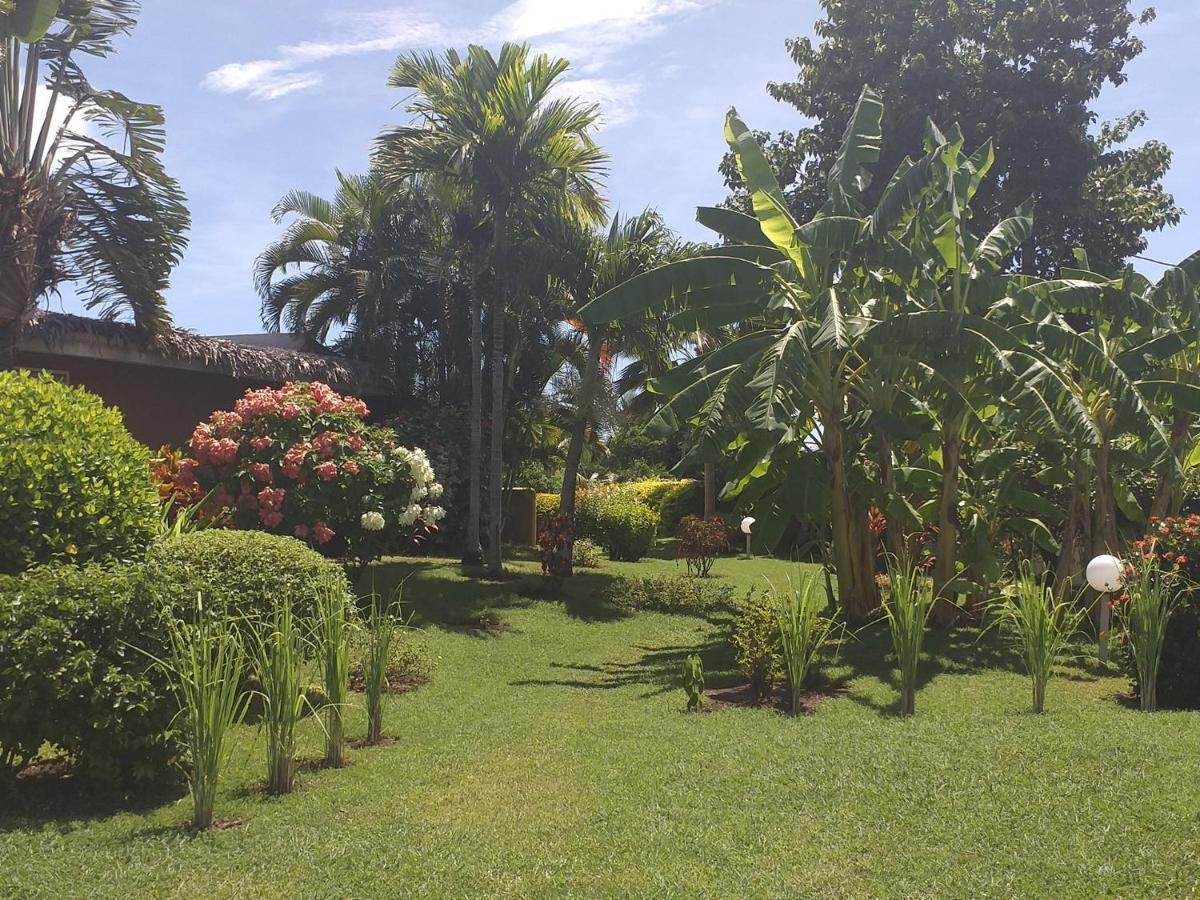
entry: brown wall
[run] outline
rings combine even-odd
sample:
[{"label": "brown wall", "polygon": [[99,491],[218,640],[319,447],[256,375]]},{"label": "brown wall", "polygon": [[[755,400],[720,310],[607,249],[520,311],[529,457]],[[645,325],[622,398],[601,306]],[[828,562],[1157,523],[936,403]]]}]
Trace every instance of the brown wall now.
[{"label": "brown wall", "polygon": [[167,443],[178,446],[188,440],[196,425],[217,409],[230,409],[248,388],[268,386],[266,382],[237,379],[222,374],[42,353],[18,351],[16,361],[19,367],[66,372],[70,384],[84,387],[120,409],[128,429],[137,439],[153,449]]}]

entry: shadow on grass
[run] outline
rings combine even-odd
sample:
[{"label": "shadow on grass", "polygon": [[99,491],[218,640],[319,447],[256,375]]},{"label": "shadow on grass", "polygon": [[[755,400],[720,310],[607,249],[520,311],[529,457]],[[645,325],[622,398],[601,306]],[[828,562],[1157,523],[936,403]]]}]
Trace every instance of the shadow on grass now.
[{"label": "shadow on grass", "polygon": [[79,780],[67,771],[55,766],[48,766],[45,770],[18,778],[15,783],[0,789],[0,833],[37,829],[54,825],[62,834],[73,829],[80,822],[106,819],[121,812],[146,813],[175,802],[187,795],[186,785],[174,782],[140,787],[128,793],[103,789]]}]

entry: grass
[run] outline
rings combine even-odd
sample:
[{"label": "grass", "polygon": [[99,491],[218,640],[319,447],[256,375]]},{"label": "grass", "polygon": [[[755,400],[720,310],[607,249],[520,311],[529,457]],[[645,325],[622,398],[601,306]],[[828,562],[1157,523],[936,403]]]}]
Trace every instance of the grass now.
[{"label": "grass", "polygon": [[[895,672],[887,661],[885,628],[861,635],[830,674],[848,679],[845,692],[799,719],[751,708],[687,715],[677,677],[686,654],[701,653],[711,689],[734,681],[732,656],[718,623],[653,613],[623,616],[595,601],[596,589],[614,571],[674,571],[674,563],[609,564],[575,578],[565,603],[531,597],[533,561],[516,563],[521,580],[478,585],[461,578],[449,561],[413,559],[376,567],[378,591],[412,571],[404,593],[416,625],[425,625],[439,659],[432,683],[412,694],[389,697],[385,723],[396,745],[349,751],[347,768],[301,771],[299,792],[269,800],[262,795],[262,736],[245,726],[217,798],[218,817],[247,819],[243,829],[189,837],[179,826],[188,818],[186,799],[136,811],[51,812],[0,818],[0,897],[514,896],[812,896],[829,897],[1190,896],[1200,882],[1200,714],[1142,714],[1119,701],[1127,682],[1071,667],[1050,682],[1047,714],[1028,713],[1028,684],[1017,657],[990,634],[931,632],[919,676],[919,716],[900,720]],[[793,567],[774,560],[721,559],[714,576],[746,587],[765,573],[779,583]],[[300,729],[300,757],[319,760],[324,736],[311,718]],[[346,718],[350,737],[366,734],[359,695]]]}]

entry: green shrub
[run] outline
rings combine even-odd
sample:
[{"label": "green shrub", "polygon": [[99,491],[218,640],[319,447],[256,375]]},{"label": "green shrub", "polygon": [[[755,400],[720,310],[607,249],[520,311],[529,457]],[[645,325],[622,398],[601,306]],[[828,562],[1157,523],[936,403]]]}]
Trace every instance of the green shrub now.
[{"label": "green shrub", "polygon": [[678,614],[702,616],[715,611],[731,608],[733,592],[729,586],[672,575],[651,575],[647,576],[624,576],[614,579],[605,590],[605,599],[609,604],[627,609],[648,610]]},{"label": "green shrub", "polygon": [[79,775],[92,782],[123,786],[160,779],[169,772],[179,745],[173,722],[178,708],[164,673],[141,651],[163,657],[168,640],[152,581],[140,565],[63,565],[37,567],[17,576],[0,576],[0,771],[12,775],[31,762],[46,743],[74,758]]},{"label": "green shrub", "polygon": [[647,505],[620,495],[603,499],[597,506],[596,516],[601,535],[601,540],[611,560],[638,561],[653,548],[660,521],[659,515]]},{"label": "green shrub", "polygon": [[684,517],[680,523],[678,532],[679,542],[676,549],[676,556],[685,560],[689,574],[700,577],[707,577],[717,557],[728,550],[727,530],[724,520],[717,515],[706,519],[690,515]]},{"label": "green shrub", "polygon": [[748,594],[742,610],[735,620],[731,640],[737,652],[737,664],[749,682],[754,701],[760,703],[769,698],[774,681],[782,674],[781,661],[781,638],[776,605],[770,593],[751,590]]},{"label": "green shrub", "polygon": [[0,445],[3,449],[0,482],[0,573],[14,574],[35,565],[56,562],[82,563],[136,558],[152,538],[157,527],[157,499],[148,468],[150,453],[126,431],[120,412],[104,405],[102,399],[80,388],[66,386],[44,373],[37,375],[21,371],[0,371]]},{"label": "green shrub", "polygon": [[580,538],[573,541],[572,554],[573,564],[578,567],[587,568],[597,568],[600,564],[603,547],[588,538]]},{"label": "green shrub", "polygon": [[700,710],[704,703],[704,695],[705,679],[702,660],[698,654],[692,654],[686,657],[682,666],[681,677],[682,684],[688,697],[687,704],[688,711]]},{"label": "green shrub", "polygon": [[169,538],[156,544],[149,553],[148,565],[162,594],[176,604],[193,604],[197,593],[203,593],[208,601],[222,605],[232,615],[269,619],[277,602],[289,602],[298,616],[310,617],[313,609],[315,585],[329,578],[350,588],[341,567],[297,539],[255,531],[237,531],[221,529],[205,529]]}]

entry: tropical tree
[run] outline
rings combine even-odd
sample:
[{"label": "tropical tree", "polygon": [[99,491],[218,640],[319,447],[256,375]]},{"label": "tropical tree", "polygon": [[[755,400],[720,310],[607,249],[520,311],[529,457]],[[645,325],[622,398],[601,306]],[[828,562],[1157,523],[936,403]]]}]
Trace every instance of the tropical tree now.
[{"label": "tropical tree", "polygon": [[385,186],[378,175],[350,176],[338,172],[338,191],[332,201],[305,191],[292,191],[282,198],[271,214],[277,222],[289,221],[283,235],[264,250],[255,263],[255,283],[262,299],[262,322],[269,331],[286,330],[325,343],[333,333],[342,352],[370,360],[377,372],[390,374],[401,398],[410,398],[432,383],[439,384],[446,378],[446,343],[454,326],[447,300],[459,285],[454,256],[450,249],[450,220],[442,199],[418,178]]},{"label": "tropical tree", "polygon": [[181,188],[163,169],[164,128],[161,108],[133,101],[119,92],[94,88],[79,64],[82,57],[106,57],[114,51],[116,39],[132,31],[141,7],[136,0],[9,0],[0,3],[0,362],[12,352],[18,335],[37,309],[38,301],[64,284],[72,284],[89,309],[99,308],[105,317],[128,311],[137,325],[157,332],[170,324],[163,293],[185,247],[189,218]]},{"label": "tropical tree", "polygon": [[477,284],[471,311],[471,501],[467,556],[477,555],[482,446],[482,376],[478,362],[482,354],[482,293],[487,290],[491,335],[491,437],[489,475],[489,568],[497,573],[502,569],[501,545],[505,364],[505,318],[514,300],[517,264],[511,252],[513,233],[522,221],[552,209],[587,222],[599,222],[604,206],[599,184],[607,158],[590,137],[598,115],[597,107],[552,94],[568,67],[567,61],[529,52],[528,46],[505,43],[497,58],[481,46],[471,46],[464,58],[452,49],[440,57],[430,52],[403,55],[395,65],[388,84],[416,92],[405,109],[416,118],[414,124],[391,129],[379,137],[375,162],[386,179],[400,180],[419,174],[453,184],[472,220],[490,229],[490,243],[473,261]]}]

